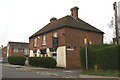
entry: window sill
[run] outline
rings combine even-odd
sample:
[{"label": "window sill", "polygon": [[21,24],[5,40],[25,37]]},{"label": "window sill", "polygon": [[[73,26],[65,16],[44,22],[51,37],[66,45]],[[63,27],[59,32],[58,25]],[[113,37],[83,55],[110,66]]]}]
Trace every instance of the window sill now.
[{"label": "window sill", "polygon": [[42,44],[42,46],[46,46],[46,44]]},{"label": "window sill", "polygon": [[58,39],[58,37],[53,37],[53,39]]},{"label": "window sill", "polygon": [[34,48],[37,48],[35,45]]}]

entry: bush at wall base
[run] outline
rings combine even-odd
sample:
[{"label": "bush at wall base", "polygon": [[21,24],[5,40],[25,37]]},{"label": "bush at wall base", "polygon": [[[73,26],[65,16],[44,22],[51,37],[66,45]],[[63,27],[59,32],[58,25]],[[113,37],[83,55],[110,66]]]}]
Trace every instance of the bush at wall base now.
[{"label": "bush at wall base", "polygon": [[11,64],[18,65],[25,65],[26,58],[23,56],[9,56],[8,58],[8,62]]},{"label": "bush at wall base", "polygon": [[55,68],[57,63],[55,59],[50,57],[29,57],[28,61],[31,66],[40,67],[51,68]]}]

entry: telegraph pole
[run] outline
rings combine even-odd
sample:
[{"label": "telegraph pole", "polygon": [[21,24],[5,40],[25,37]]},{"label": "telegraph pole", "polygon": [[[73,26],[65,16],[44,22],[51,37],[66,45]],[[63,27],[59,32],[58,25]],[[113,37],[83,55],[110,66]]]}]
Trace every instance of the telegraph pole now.
[{"label": "telegraph pole", "polygon": [[118,29],[118,24],[117,11],[117,4],[118,3],[114,2],[113,7],[114,7],[115,17],[115,23],[116,35],[116,40],[117,44],[119,44],[119,40]]}]

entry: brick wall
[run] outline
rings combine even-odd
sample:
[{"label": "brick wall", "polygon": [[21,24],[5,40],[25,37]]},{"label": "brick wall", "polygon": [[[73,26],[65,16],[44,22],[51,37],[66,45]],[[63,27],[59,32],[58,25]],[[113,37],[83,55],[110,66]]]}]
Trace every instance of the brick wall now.
[{"label": "brick wall", "polygon": [[92,44],[96,44],[103,43],[103,35],[99,33],[91,32],[84,31],[82,30],[69,28],[65,28],[65,38],[67,47],[70,46],[70,48],[75,49],[72,51],[67,50],[67,68],[74,68],[82,66],[81,65],[80,61],[80,57],[79,53],[81,45],[82,46],[84,46],[84,40],[85,36],[88,40],[89,41],[93,42],[92,43]]},{"label": "brick wall", "polygon": [[34,38],[30,38],[32,39],[29,39],[29,50],[32,50],[34,47]]},{"label": "brick wall", "polygon": [[[7,57],[7,47],[4,47],[2,50],[2,57],[5,58]],[[4,52],[5,52],[5,53],[4,54]]]},{"label": "brick wall", "polygon": [[[52,46],[52,38],[53,38],[53,34],[54,32],[57,32],[59,41],[58,42],[59,42],[59,46],[64,46],[65,45],[65,36],[63,35],[65,33],[65,28],[61,28],[62,29],[56,30],[57,31],[50,32],[42,35],[39,35],[39,36],[32,38],[29,39],[29,48],[30,50],[36,49],[37,47],[42,47],[43,45],[42,44],[43,35],[45,35],[46,36],[46,45],[43,46]],[[37,47],[36,48],[34,48],[34,39],[37,38]],[[39,37],[39,38],[38,38]]]},{"label": "brick wall", "polygon": [[[87,38],[89,42],[90,41],[93,43],[91,44],[96,44],[103,43],[103,35],[99,33],[91,32],[89,32],[77,29],[67,28],[61,28],[61,29],[51,32],[44,34],[46,37],[46,46],[51,45],[52,45],[52,36],[54,32],[57,32],[58,34],[58,38],[59,46],[65,46],[69,47],[68,46],[73,49],[75,50],[71,51],[67,50],[66,53],[67,51],[66,55],[67,54],[66,58],[67,68],[74,68],[81,67],[80,58],[79,51],[81,46],[84,46],[84,38]],[[37,49],[35,48],[34,47],[34,38],[32,38],[29,40],[30,45],[29,43],[29,46],[30,50]],[[34,37],[37,38],[37,48],[39,44],[39,47],[42,46],[42,37],[43,35],[38,36],[40,37],[39,39],[37,35],[37,37]]]},{"label": "brick wall", "polygon": [[14,48],[11,48],[11,55],[9,56],[24,56],[24,48],[23,51],[19,51],[21,50],[18,48],[18,52],[14,52]]},{"label": "brick wall", "polygon": [[65,28],[61,28],[63,29],[60,29],[56,32],[58,32],[58,38],[59,46],[65,46],[66,45],[65,42]]}]

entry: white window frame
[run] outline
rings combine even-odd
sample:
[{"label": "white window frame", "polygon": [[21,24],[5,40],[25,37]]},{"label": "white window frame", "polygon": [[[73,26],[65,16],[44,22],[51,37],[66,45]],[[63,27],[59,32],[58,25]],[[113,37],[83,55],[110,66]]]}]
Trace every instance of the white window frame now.
[{"label": "white window frame", "polygon": [[18,48],[14,48],[14,52],[18,52]]},{"label": "white window frame", "polygon": [[38,36],[38,40],[40,37],[41,36]]},{"label": "white window frame", "polygon": [[44,34],[42,40],[42,45],[46,45],[46,36]]},{"label": "white window frame", "polygon": [[57,32],[54,32],[53,35],[53,37],[57,38],[58,37]]},{"label": "white window frame", "polygon": [[34,38],[34,47],[37,47],[37,38]]}]

